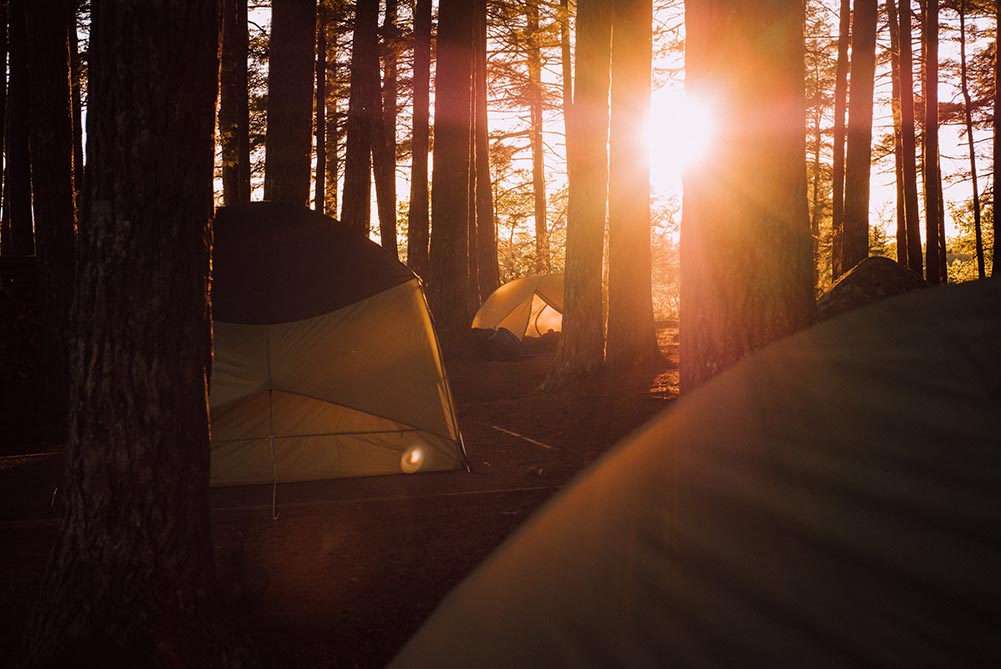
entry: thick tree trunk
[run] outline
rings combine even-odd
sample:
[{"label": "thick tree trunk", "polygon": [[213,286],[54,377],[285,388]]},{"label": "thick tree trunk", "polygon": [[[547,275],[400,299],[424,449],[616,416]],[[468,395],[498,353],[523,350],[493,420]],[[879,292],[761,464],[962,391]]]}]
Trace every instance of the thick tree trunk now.
[{"label": "thick tree trunk", "polygon": [[900,37],[901,144],[903,153],[902,166],[908,252],[907,253],[908,267],[918,275],[922,274],[923,261],[921,243],[919,201],[917,184],[914,91],[912,50],[911,11],[910,0],[901,0],[899,15]]},{"label": "thick tree trunk", "polygon": [[576,23],[576,74],[574,99],[568,134],[568,185],[569,191],[564,299],[563,329],[554,366],[546,383],[552,386],[565,378],[598,373],[603,367],[604,342],[601,283],[608,174],[608,148],[611,22],[612,14],[611,4],[602,0],[578,0]]},{"label": "thick tree trunk", "polygon": [[432,185],[432,219],[433,231],[430,242],[429,302],[435,318],[436,328],[446,354],[463,354],[467,343],[470,315],[468,311],[468,260],[469,172],[471,161],[473,30],[473,4],[466,0],[442,0],[439,6],[439,22],[435,92],[434,146]]},{"label": "thick tree trunk", "polygon": [[938,102],[938,47],[939,15],[938,2],[925,2],[923,34],[924,44],[924,81],[923,90],[925,98],[924,141],[925,206],[926,220],[926,280],[933,285],[941,283],[939,252],[939,205],[941,176],[939,171]]},{"label": "thick tree trunk", "polygon": [[219,116],[219,142],[221,147],[222,167],[223,202],[227,205],[249,202],[251,197],[249,145],[249,115],[247,59],[248,55],[247,0],[220,0],[222,17]]},{"label": "thick tree trunk", "polygon": [[52,443],[62,443],[64,439],[69,395],[68,316],[73,294],[76,217],[73,165],[73,137],[70,77],[69,21],[71,3],[67,0],[32,2],[26,8],[27,43],[32,44],[28,60],[28,72],[32,82],[30,94],[31,135],[30,139],[36,248],[38,258],[39,298],[45,396],[38,401],[38,424],[44,427],[44,437]]},{"label": "thick tree trunk", "polygon": [[380,99],[378,86],[379,78],[378,43],[378,0],[357,0],[352,52],[343,196],[342,201],[342,221],[364,235],[368,236],[371,220],[372,156],[374,118],[381,113],[381,105],[376,104]]},{"label": "thick tree trunk", "polygon": [[803,4],[776,0],[748,3],[732,0],[688,0],[686,7],[686,89],[695,96],[711,90],[722,109],[741,109],[721,130],[716,157],[710,166],[689,169],[684,176],[685,195],[681,234],[681,338],[680,379],[683,392],[688,392],[751,352],[810,323],[813,309],[812,261],[805,168],[805,133]]},{"label": "thick tree trunk", "polygon": [[897,217],[896,226],[896,252],[898,264],[908,266],[907,251],[907,235],[905,201],[903,182],[903,156],[901,104],[902,94],[900,83],[901,68],[900,63],[900,33],[895,0],[886,0],[886,6],[891,44],[890,52],[891,76],[891,102],[894,131],[895,180]]},{"label": "thick tree trunk", "polygon": [[208,506],[209,444],[207,396],[210,360],[209,284],[212,204],[214,116],[218,78],[216,6],[214,0],[174,3],[161,0],[93,0],[90,50],[88,172],[79,254],[78,291],[73,311],[71,408],[59,536],[29,637],[28,666],[227,666],[245,659],[223,635],[215,596]]},{"label": "thick tree trunk", "polygon": [[316,0],[273,0],[271,46],[269,64],[264,199],[305,205],[308,201],[311,169],[313,73],[316,12]]},{"label": "thick tree trunk", "polygon": [[651,0],[618,0],[613,10],[611,60],[611,96],[608,246],[608,306],[606,364],[610,367],[621,368],[651,360],[659,355],[653,316],[649,161],[645,138],[635,129],[645,127],[649,118],[652,58],[652,32],[653,10]]},{"label": "thick tree trunk", "polygon": [[381,243],[394,257],[398,257],[396,201],[396,146],[397,88],[397,53],[398,47],[397,0],[386,0],[385,18],[382,26],[383,64],[384,73],[381,83],[376,82],[377,108],[376,124],[373,130],[373,160]]},{"label": "thick tree trunk", "polygon": [[981,209],[979,190],[972,117],[972,102],[969,90],[966,50],[966,32],[965,28],[966,8],[966,0],[961,0],[959,13],[960,17],[961,87],[964,100],[964,113],[970,163],[970,169],[972,185],[972,198],[974,221],[976,255],[979,278],[983,279],[986,275],[985,260],[982,236]]},{"label": "thick tree trunk", "polygon": [[29,111],[31,86],[27,67],[28,45],[25,32],[26,5],[29,0],[10,0],[8,7],[9,17],[9,75],[5,125],[6,139],[3,227],[0,237],[0,253],[9,256],[29,256],[35,253],[32,215],[29,138],[30,134],[30,120]]},{"label": "thick tree trunk", "polygon": [[838,52],[836,70],[833,137],[832,180],[832,279],[836,281],[843,272],[844,189],[845,185],[845,122],[847,107],[850,32],[851,20],[851,0],[841,0],[839,22]]},{"label": "thick tree trunk", "polygon": [[431,0],[416,0],[414,22],[413,125],[412,132],[412,156],[410,197],[408,215],[408,237],[407,260],[409,266],[419,275],[426,278],[428,266],[429,224],[428,176],[429,110],[431,32]]},{"label": "thick tree trunk", "polygon": [[537,273],[548,273],[550,269],[550,253],[547,214],[543,133],[543,104],[541,52],[539,41],[539,9],[537,3],[529,2],[525,4],[526,12],[527,60],[528,79],[527,98],[530,114],[529,136],[531,145],[532,163],[532,173],[536,251],[535,269]]},{"label": "thick tree trunk", "polygon": [[314,128],[315,136],[315,155],[314,208],[317,212],[324,213],[326,204],[326,178],[327,174],[326,163],[326,136],[327,124],[326,119],[327,97],[326,89],[327,53],[327,45],[326,38],[328,13],[326,4],[322,0],[318,3],[317,12],[316,37],[315,94],[314,98],[315,116]]},{"label": "thick tree trunk", "polygon": [[856,0],[853,15],[849,113],[847,143],[842,268],[846,272],[868,256],[868,247],[871,156],[877,5],[876,0]]},{"label": "thick tree trunk", "polygon": [[496,235],[496,227],[493,197],[493,187],[490,172],[489,137],[487,99],[487,23],[486,0],[476,0],[475,7],[474,102],[474,115],[475,195],[476,247],[478,274],[479,300],[482,304],[499,285],[499,265]]}]

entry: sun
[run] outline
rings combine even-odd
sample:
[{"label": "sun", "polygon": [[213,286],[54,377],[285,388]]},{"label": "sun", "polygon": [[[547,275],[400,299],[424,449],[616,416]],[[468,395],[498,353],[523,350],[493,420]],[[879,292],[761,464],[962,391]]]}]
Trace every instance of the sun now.
[{"label": "sun", "polygon": [[688,167],[707,159],[713,150],[718,120],[714,107],[708,100],[685,94],[681,89],[664,87],[653,91],[651,98],[651,110],[647,133],[649,150],[652,190],[657,193],[680,192],[682,171]]}]

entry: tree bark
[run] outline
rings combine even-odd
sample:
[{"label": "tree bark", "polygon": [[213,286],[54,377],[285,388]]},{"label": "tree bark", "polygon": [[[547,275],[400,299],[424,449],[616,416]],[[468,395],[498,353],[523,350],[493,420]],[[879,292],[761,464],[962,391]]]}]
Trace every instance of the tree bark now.
[{"label": "tree bark", "polygon": [[222,17],[219,116],[219,142],[221,147],[222,169],[223,201],[226,206],[251,201],[249,142],[248,58],[247,0],[220,0]]},{"label": "tree bark", "polygon": [[535,269],[537,273],[548,273],[550,269],[550,254],[547,215],[543,133],[543,102],[541,52],[539,41],[539,9],[537,3],[527,1],[526,6],[527,66],[528,76],[527,97],[530,113],[529,137],[531,142],[533,192],[536,251]]},{"label": "tree bark", "polygon": [[73,310],[71,406],[59,535],[29,635],[27,666],[227,666],[247,661],[221,625],[213,576],[208,497],[209,459],[207,385],[211,361],[209,303],[214,121],[218,75],[216,6],[214,0],[190,0],[182,4],[160,0],[94,0],[92,6],[88,122],[88,171],[79,254],[78,291]]},{"label": "tree bark", "polygon": [[649,118],[652,65],[652,32],[653,8],[651,0],[618,0],[613,10],[611,60],[611,96],[608,245],[608,307],[606,353],[606,364],[613,368],[621,368],[649,361],[659,356],[653,315],[650,204],[650,180],[649,155],[644,136],[635,130],[646,126]]},{"label": "tree bark", "polygon": [[479,296],[480,304],[499,287],[499,265],[496,235],[496,227],[493,197],[493,186],[490,171],[489,136],[487,98],[487,23],[486,0],[476,0],[474,7],[475,11],[474,97],[474,144],[475,200],[476,244]]},{"label": "tree bark", "polygon": [[847,140],[845,198],[842,263],[842,270],[846,272],[868,256],[868,250],[871,155],[877,9],[876,0],[856,0],[853,13],[849,113]]},{"label": "tree bark", "polygon": [[305,205],[308,201],[311,172],[313,72],[316,11],[316,0],[273,0],[271,46],[269,64],[264,199]]},{"label": "tree bark", "polygon": [[911,11],[910,0],[901,0],[901,8],[898,12],[900,31],[901,143],[903,155],[902,165],[908,252],[907,253],[908,267],[918,275],[922,275],[923,262],[921,245],[919,201],[917,184],[914,91],[912,50]]},{"label": "tree bark", "polygon": [[379,74],[377,31],[378,25],[378,0],[357,0],[352,52],[343,195],[342,202],[342,220],[361,234],[368,236],[371,222],[371,202],[373,128],[375,115],[381,114],[381,106],[375,106],[380,97],[378,88]]},{"label": "tree bark", "polygon": [[839,19],[838,53],[836,71],[833,137],[832,180],[832,279],[836,281],[843,272],[844,191],[845,183],[845,122],[847,107],[849,56],[849,47],[851,35],[851,0],[841,0]]},{"label": "tree bark", "polygon": [[566,262],[564,274],[564,308],[562,332],[555,362],[545,385],[551,386],[571,377],[594,374],[603,368],[604,343],[601,282],[608,176],[608,149],[611,22],[612,16],[611,4],[603,0],[578,0],[576,21],[575,88],[572,112],[568,124],[568,208]]},{"label": "tree bark", "polygon": [[467,345],[470,316],[468,309],[468,259],[469,172],[471,161],[473,30],[473,5],[467,0],[442,0],[439,6],[439,22],[435,95],[433,172],[432,177],[432,218],[433,232],[430,242],[429,302],[435,318],[436,328],[446,355],[463,354]]},{"label": "tree bark", "polygon": [[340,158],[339,151],[341,134],[340,130],[339,109],[340,89],[338,79],[338,70],[337,53],[339,46],[339,24],[341,20],[339,13],[343,5],[335,5],[329,0],[320,0],[325,14],[323,19],[325,50],[324,60],[325,64],[325,95],[324,99],[325,137],[324,162],[325,184],[324,211],[329,217],[338,218],[338,185],[340,170]]},{"label": "tree bark", "polygon": [[73,165],[73,136],[70,76],[69,24],[71,3],[67,0],[29,3],[26,8],[27,43],[33,44],[28,59],[28,73],[30,77],[31,155],[39,304],[43,358],[42,373],[46,397],[38,399],[39,425],[44,426],[44,437],[51,443],[64,443],[69,396],[68,316],[73,294],[76,217]]},{"label": "tree bark", "polygon": [[805,168],[805,133],[803,4],[777,0],[749,3],[733,0],[688,0],[686,7],[686,89],[695,96],[711,90],[722,110],[740,110],[720,130],[717,153],[711,166],[693,167],[685,171],[681,247],[681,386],[686,393],[755,350],[811,323],[814,302],[812,257]]},{"label": "tree bark", "polygon": [[9,76],[5,125],[6,139],[3,228],[0,234],[0,252],[7,256],[29,256],[35,253],[32,215],[29,136],[30,132],[30,120],[29,111],[31,87],[27,67],[29,49],[25,32],[26,5],[28,0],[10,0],[8,7],[9,25],[8,39],[9,57]]},{"label": "tree bark", "polygon": [[907,236],[905,202],[903,183],[903,158],[901,105],[902,93],[900,82],[901,73],[899,24],[895,0],[886,0],[885,4],[888,20],[891,44],[889,57],[891,66],[891,101],[894,136],[894,152],[897,219],[896,224],[896,252],[898,264],[908,266],[907,251]]},{"label": "tree bark", "polygon": [[410,195],[408,214],[408,236],[407,263],[419,276],[426,277],[428,268],[429,223],[428,176],[430,63],[431,41],[431,0],[416,0],[414,22],[413,125],[412,132],[412,157]]},{"label": "tree bark", "polygon": [[939,11],[937,1],[925,2],[923,34],[924,42],[924,84],[923,89],[925,98],[924,141],[925,206],[926,220],[926,279],[930,285],[938,285],[941,281],[939,253],[939,206],[941,175],[939,170],[938,103],[938,49]]},{"label": "tree bark", "polygon": [[376,126],[373,130],[373,163],[379,219],[381,245],[395,257],[399,256],[397,239],[396,186],[396,125],[398,98],[397,89],[397,53],[398,47],[397,0],[386,0],[384,21],[382,27],[383,78],[381,84],[381,96],[379,82],[375,86],[378,113]]},{"label": "tree bark", "polygon": [[972,187],[972,197],[974,220],[975,243],[978,276],[981,280],[986,277],[985,261],[982,235],[981,210],[974,138],[973,133],[972,110],[972,102],[969,90],[966,48],[966,32],[965,28],[966,10],[966,0],[961,0],[959,12],[960,20],[961,85],[964,102],[964,113],[970,163]]}]

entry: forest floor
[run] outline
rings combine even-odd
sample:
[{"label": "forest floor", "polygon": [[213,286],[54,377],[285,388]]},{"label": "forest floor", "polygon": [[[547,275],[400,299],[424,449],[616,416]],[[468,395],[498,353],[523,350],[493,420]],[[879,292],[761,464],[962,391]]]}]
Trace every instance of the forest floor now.
[{"label": "forest floor", "polygon": [[[216,555],[233,615],[258,647],[263,667],[384,667],[446,594],[541,505],[624,437],[677,398],[677,328],[670,324],[657,330],[664,359],[621,375],[596,378],[584,384],[548,392],[538,391],[555,357],[552,346],[537,346],[513,362],[461,361],[449,369],[471,471],[377,477],[279,485],[276,491],[277,520],[272,518],[272,486],[213,489],[212,500]],[[5,448],[0,467],[0,667],[15,662],[23,630],[56,535],[61,456],[58,452],[18,455],[11,452],[39,450],[23,444],[18,448]]]}]

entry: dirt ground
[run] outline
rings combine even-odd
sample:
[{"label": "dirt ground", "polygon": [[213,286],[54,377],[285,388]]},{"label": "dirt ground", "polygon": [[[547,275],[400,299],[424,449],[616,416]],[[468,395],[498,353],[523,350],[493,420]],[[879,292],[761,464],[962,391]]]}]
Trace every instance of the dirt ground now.
[{"label": "dirt ground", "polygon": [[[657,330],[665,359],[648,367],[547,393],[537,391],[553,360],[552,347],[536,347],[513,362],[467,361],[451,365],[449,372],[472,471],[350,479],[282,485],[276,491],[277,520],[272,518],[272,488],[268,485],[213,490],[213,516],[217,558],[231,611],[258,647],[264,667],[379,667],[388,662],[447,593],[543,503],[630,432],[670,405],[677,396],[677,328],[669,325]],[[0,667],[15,662],[23,628],[55,537],[61,460],[58,453],[0,458]]]}]

